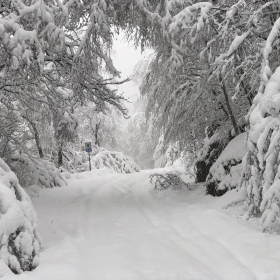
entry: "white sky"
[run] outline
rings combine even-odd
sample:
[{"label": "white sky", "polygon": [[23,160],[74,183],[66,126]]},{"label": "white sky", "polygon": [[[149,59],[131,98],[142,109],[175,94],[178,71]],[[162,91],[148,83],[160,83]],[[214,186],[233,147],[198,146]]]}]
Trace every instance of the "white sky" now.
[{"label": "white sky", "polygon": [[[121,72],[121,78],[124,79],[131,76],[133,72],[134,68],[138,61],[144,58],[144,57],[152,52],[151,50],[144,51],[141,55],[141,49],[139,48],[135,49],[132,42],[128,43],[123,37],[125,35],[121,35],[114,41],[113,48],[114,52],[112,56],[113,62],[117,70]],[[138,86],[132,81],[119,85],[119,91],[118,89],[119,94],[123,93],[124,96],[132,101],[135,101],[136,97],[139,96],[139,91]],[[127,104],[130,109],[132,107]]]}]

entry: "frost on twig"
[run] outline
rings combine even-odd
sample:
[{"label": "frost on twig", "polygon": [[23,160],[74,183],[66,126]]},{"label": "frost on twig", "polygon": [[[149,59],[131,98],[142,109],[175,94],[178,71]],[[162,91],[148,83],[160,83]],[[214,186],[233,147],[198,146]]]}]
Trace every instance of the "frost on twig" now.
[{"label": "frost on twig", "polygon": [[158,190],[165,190],[171,187],[172,186],[176,189],[180,189],[184,186],[185,187],[189,187],[189,183],[185,183],[178,175],[171,173],[167,173],[163,174],[154,174],[150,175],[150,181],[153,185],[154,183],[154,188]]}]

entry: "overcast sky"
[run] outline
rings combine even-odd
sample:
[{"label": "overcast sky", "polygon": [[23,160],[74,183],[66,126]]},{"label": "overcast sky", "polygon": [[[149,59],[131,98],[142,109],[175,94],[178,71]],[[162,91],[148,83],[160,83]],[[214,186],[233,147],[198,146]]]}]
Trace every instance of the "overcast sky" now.
[{"label": "overcast sky", "polygon": [[[153,51],[148,50],[141,54],[140,48],[135,49],[133,43],[129,43],[124,39],[122,34],[114,41],[113,48],[114,53],[112,56],[114,65],[117,70],[121,71],[121,78],[124,79],[131,76],[133,72],[135,66],[137,62]],[[138,85],[131,81],[126,83],[119,86],[119,94],[124,92],[124,96],[131,99],[131,101],[135,100],[139,93]]]}]

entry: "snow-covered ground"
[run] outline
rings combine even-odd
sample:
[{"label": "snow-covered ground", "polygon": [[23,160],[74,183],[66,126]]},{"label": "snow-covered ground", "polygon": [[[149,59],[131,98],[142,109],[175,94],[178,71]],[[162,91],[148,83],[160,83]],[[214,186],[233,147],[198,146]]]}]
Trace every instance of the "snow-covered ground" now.
[{"label": "snow-covered ground", "polygon": [[40,259],[40,265],[33,272],[26,272],[20,275],[6,274],[2,279],[7,280],[109,280],[225,280],[273,280],[280,279],[280,236],[262,233],[258,224],[239,219],[241,207],[222,209],[230,202],[238,199],[239,194],[234,190],[219,198],[204,195],[206,189],[201,185],[193,186],[191,191],[187,189],[179,190],[155,191],[149,181],[149,171],[130,174],[111,174],[100,170],[76,175],[67,180],[68,186],[50,189],[42,189],[32,197],[38,216],[38,229],[43,239],[44,246]]}]

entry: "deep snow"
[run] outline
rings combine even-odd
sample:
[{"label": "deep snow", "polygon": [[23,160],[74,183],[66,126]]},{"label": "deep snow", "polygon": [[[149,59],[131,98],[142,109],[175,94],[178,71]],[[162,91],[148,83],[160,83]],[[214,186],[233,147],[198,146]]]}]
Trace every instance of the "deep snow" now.
[{"label": "deep snow", "polygon": [[246,153],[246,133],[241,133],[229,142],[221,154],[211,167],[209,171],[209,174],[206,179],[208,193],[214,195],[222,195],[221,191],[226,192],[223,190],[230,190],[238,187],[243,170],[242,160]]},{"label": "deep snow", "polygon": [[38,215],[38,229],[43,239],[43,247],[38,268],[31,272],[26,272],[20,275],[6,274],[2,279],[35,280],[152,280],[230,280],[247,280],[256,279],[265,280],[280,279],[280,236],[264,234],[257,223],[245,221],[239,218],[241,207],[224,209],[231,201],[239,199],[239,193],[234,190],[219,198],[204,195],[206,189],[201,185],[194,185],[191,190],[186,189],[180,190],[155,191],[149,181],[149,171],[130,174],[111,174],[101,170],[76,175],[67,180],[68,186],[50,189],[43,189],[31,195]]}]

